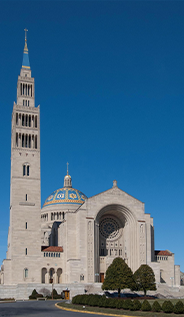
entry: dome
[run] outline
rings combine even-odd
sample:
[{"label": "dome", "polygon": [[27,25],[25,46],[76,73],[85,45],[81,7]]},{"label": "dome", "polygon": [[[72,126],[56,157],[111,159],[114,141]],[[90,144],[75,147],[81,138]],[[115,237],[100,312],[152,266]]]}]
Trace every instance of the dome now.
[{"label": "dome", "polygon": [[64,187],[59,189],[55,191],[46,199],[44,204],[43,207],[50,205],[59,204],[74,204],[81,205],[86,201],[84,200],[88,198],[82,192],[76,189],[72,188],[72,179],[68,172],[68,167],[69,163],[67,163],[67,174],[64,178]]},{"label": "dome", "polygon": [[43,207],[50,205],[57,204],[73,204],[82,205],[85,201],[86,198],[87,200],[87,196],[84,195],[81,191],[77,190],[78,189],[63,187],[65,188],[61,188],[55,191],[46,199],[44,204]]}]

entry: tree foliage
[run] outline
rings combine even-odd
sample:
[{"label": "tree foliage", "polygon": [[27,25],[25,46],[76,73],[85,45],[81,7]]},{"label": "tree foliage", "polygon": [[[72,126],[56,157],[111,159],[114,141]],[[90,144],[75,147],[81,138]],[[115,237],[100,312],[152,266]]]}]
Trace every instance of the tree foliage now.
[{"label": "tree foliage", "polygon": [[112,263],[108,268],[106,272],[106,276],[102,285],[102,289],[105,290],[118,290],[118,295],[120,298],[120,293],[121,289],[128,288],[133,288],[134,286],[133,274],[131,270],[122,258],[118,257],[114,259]]},{"label": "tree foliage", "polygon": [[131,289],[133,290],[142,290],[144,291],[144,295],[146,295],[147,290],[156,290],[155,276],[153,271],[151,267],[145,264],[142,264],[137,271],[135,271],[134,275],[133,275],[135,283],[134,286],[136,286]]}]

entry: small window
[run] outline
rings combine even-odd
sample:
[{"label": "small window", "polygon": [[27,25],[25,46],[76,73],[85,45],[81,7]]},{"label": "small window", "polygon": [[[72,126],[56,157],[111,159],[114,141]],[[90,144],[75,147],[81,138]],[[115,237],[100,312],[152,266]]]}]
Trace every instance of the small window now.
[{"label": "small window", "polygon": [[24,277],[27,278],[28,278],[28,271],[27,267],[24,271]]},{"label": "small window", "polygon": [[82,273],[80,276],[80,281],[84,281],[84,275]]},{"label": "small window", "polygon": [[30,166],[28,164],[24,164],[23,167],[23,176],[29,176],[30,174]]},{"label": "small window", "polygon": [[27,193],[25,197],[25,198],[27,202]]},{"label": "small window", "polygon": [[25,250],[25,255],[27,255],[27,247]]},{"label": "small window", "polygon": [[25,229],[27,229],[27,221],[25,224]]}]

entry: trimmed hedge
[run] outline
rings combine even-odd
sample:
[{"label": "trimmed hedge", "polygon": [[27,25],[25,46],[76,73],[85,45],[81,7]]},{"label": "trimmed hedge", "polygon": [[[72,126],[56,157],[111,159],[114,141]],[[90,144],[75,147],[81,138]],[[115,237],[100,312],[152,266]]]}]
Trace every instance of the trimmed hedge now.
[{"label": "trimmed hedge", "polygon": [[161,306],[158,301],[154,301],[153,305],[152,306],[152,311],[155,312],[160,312],[162,310]]},{"label": "trimmed hedge", "polygon": [[141,304],[139,300],[135,299],[134,301],[133,299],[132,306],[130,309],[132,311],[139,311],[140,310],[142,305]]},{"label": "trimmed hedge", "polygon": [[32,292],[32,293],[29,297],[29,299],[33,299],[42,298],[43,296],[43,295],[38,293],[35,288]]},{"label": "trimmed hedge", "polygon": [[[140,311],[138,310],[147,311],[151,311],[158,312],[163,311],[166,313],[170,313],[174,312],[176,314],[180,314],[184,313],[184,305],[182,301],[179,301],[173,306],[172,302],[168,300],[164,302],[162,306],[156,301],[153,302],[152,307],[148,301],[149,300],[144,300],[142,304],[139,300],[135,299],[136,300],[127,299],[119,298],[121,299],[113,298],[108,298],[104,295],[91,294],[87,295],[88,294],[85,294],[81,295],[76,295],[76,296],[72,298],[72,304],[95,306],[107,308],[112,308],[135,311]],[[37,295],[39,295],[38,292]]]},{"label": "trimmed hedge", "polygon": [[172,301],[167,300],[169,301],[164,301],[163,305],[162,306],[162,310],[166,313],[172,313],[174,309],[174,307],[172,303],[170,302]]},{"label": "trimmed hedge", "polygon": [[179,301],[175,304],[174,309],[174,313],[176,314],[180,314],[184,313],[184,305],[182,301]]},{"label": "trimmed hedge", "polygon": [[150,303],[146,300],[144,300],[142,304],[141,309],[143,311],[151,311],[151,307]]}]

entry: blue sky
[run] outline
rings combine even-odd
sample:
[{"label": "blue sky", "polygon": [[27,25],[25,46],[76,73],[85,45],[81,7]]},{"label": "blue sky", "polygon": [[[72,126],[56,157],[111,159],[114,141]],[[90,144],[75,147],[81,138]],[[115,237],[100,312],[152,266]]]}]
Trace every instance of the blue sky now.
[{"label": "blue sky", "polygon": [[1,217],[0,228],[0,261],[5,258],[9,217],[10,161],[11,115],[14,101],[16,101],[16,85],[22,61],[24,42],[24,27],[28,28],[28,46],[32,74],[35,78],[36,105],[40,104],[41,114],[41,185],[42,205],[47,197],[55,190],[63,186],[63,179],[66,173],[66,162],[69,161],[69,171],[73,180],[73,187],[80,190],[89,197],[112,187],[112,183],[115,178],[121,189],[145,203],[145,211],[153,216],[155,229],[155,249],[168,249],[175,253],[175,263],[180,265],[184,272],[183,232],[184,193],[184,139],[184,39],[184,1],[179,1],[0,1],[0,77],[1,147],[0,166],[1,180],[0,184],[1,196],[0,213]]}]

